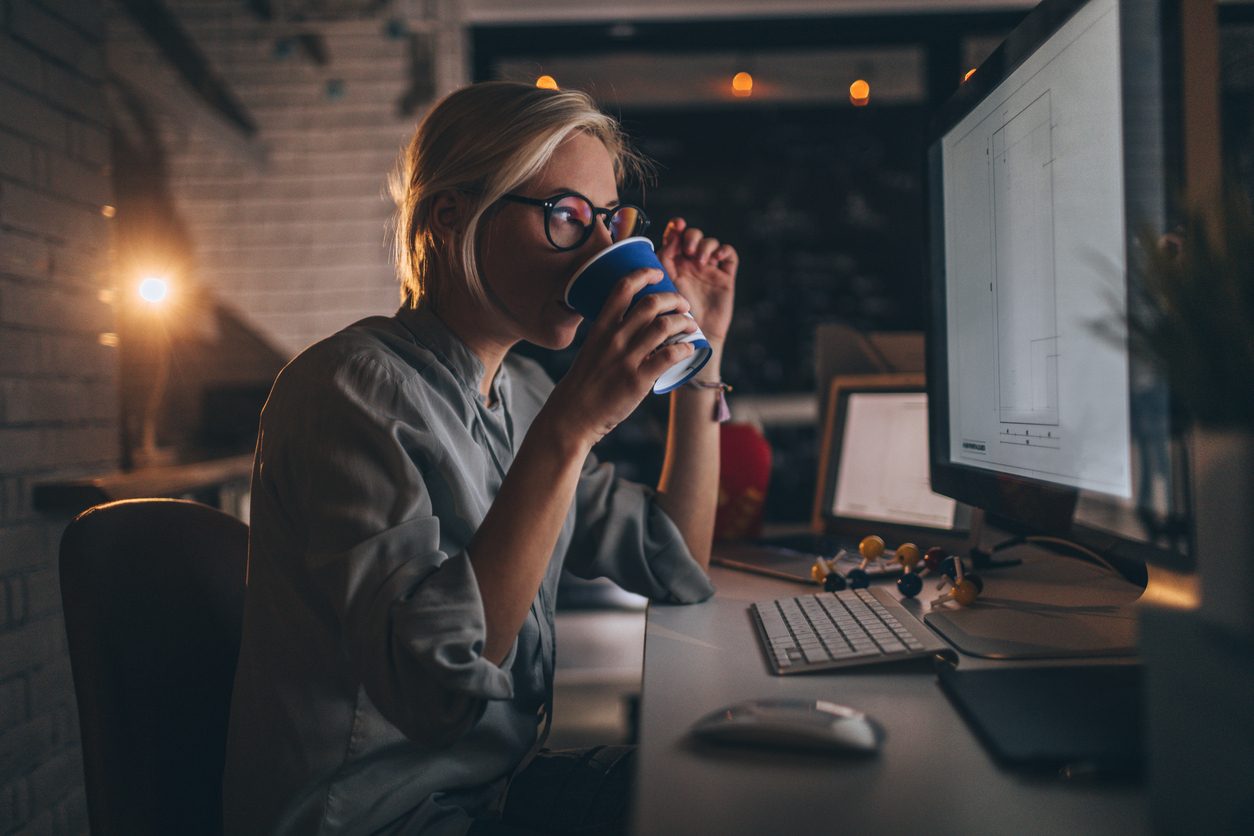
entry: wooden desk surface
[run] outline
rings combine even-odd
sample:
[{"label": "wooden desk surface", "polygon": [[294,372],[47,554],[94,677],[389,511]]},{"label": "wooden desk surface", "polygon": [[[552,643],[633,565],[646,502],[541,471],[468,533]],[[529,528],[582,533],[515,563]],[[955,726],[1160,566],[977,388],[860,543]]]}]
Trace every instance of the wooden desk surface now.
[{"label": "wooden desk surface", "polygon": [[[1108,783],[1025,777],[1002,770],[994,763],[940,689],[929,665],[869,668],[787,677],[774,677],[767,669],[747,607],[751,602],[805,593],[808,587],[717,567],[711,573],[719,594],[704,604],[684,606],[650,605],[646,631],[639,767],[634,825],[637,834],[976,833],[1143,833],[1149,830],[1147,801],[1143,788]],[[739,700],[771,697],[823,698],[864,710],[885,726],[887,736],[881,752],[870,759],[759,749],[700,746],[686,737],[689,726],[705,714]],[[962,659],[962,666],[1014,664]]]}]

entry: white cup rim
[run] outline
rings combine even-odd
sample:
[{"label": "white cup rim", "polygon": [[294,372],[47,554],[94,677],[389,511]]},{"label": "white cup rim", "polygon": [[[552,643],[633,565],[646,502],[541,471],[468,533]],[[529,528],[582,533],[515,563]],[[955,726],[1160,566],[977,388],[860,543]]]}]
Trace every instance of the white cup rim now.
[{"label": "white cup rim", "polygon": [[649,244],[650,249],[655,249],[653,242],[645,236],[633,236],[614,243],[593,255],[578,268],[565,287],[563,299],[569,306],[569,294],[578,279],[589,266],[612,250],[622,246],[636,242],[643,241]]}]

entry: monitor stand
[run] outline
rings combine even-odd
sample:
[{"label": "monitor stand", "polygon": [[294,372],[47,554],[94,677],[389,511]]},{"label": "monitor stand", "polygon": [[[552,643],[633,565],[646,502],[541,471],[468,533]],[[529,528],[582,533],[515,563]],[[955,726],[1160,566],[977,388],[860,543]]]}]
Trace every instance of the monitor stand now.
[{"label": "monitor stand", "polygon": [[1137,638],[1137,603],[1143,589],[1102,567],[1074,559],[1063,558],[1028,544],[1012,548],[1023,564],[1012,571],[985,578],[985,588],[973,607],[958,608],[955,604],[935,607],[924,616],[924,621],[963,654],[990,659],[1071,659],[1136,655]]}]

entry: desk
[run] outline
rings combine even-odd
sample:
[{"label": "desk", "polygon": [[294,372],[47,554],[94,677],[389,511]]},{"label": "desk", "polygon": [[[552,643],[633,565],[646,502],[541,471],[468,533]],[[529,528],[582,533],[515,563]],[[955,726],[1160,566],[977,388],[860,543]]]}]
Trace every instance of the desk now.
[{"label": "desk", "polygon": [[[927,665],[865,669],[784,677],[769,674],[747,608],[750,602],[799,594],[804,586],[714,566],[710,573],[719,593],[705,604],[682,606],[650,605],[647,618],[635,826],[638,834],[916,833],[1145,833],[1149,828],[1147,797],[1144,788],[1024,777],[999,769],[942,692]],[[870,760],[768,750],[701,747],[686,738],[688,727],[704,714],[737,700],[767,697],[825,698],[863,710],[880,721],[888,734],[880,754]],[[962,667],[998,664],[963,658]]]}]

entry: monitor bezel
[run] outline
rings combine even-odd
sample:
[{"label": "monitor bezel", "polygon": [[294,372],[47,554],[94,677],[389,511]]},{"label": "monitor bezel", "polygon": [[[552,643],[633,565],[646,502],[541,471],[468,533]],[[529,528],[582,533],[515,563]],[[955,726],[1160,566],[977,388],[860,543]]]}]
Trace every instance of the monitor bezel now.
[{"label": "monitor bezel", "polygon": [[[1187,516],[1187,467],[1182,422],[1173,408],[1169,426],[1172,516],[1183,532],[1173,545],[1157,544],[1075,521],[1075,512],[1086,492],[1031,478],[964,465],[950,460],[948,346],[941,149],[943,137],[1083,7],[1094,0],[1046,0],[1033,10],[937,113],[929,131],[927,148],[928,266],[930,288],[926,353],[929,404],[930,476],[933,490],[983,510],[992,524],[1016,533],[1041,533],[1065,537],[1113,557],[1189,571],[1194,568]],[[1134,219],[1149,219],[1152,226],[1165,230],[1178,215],[1183,176],[1180,97],[1181,22],[1179,0],[1118,1],[1121,50],[1121,92],[1125,179],[1125,217],[1130,219],[1126,247],[1127,265],[1136,264],[1140,248],[1135,239]],[[1133,373],[1154,374],[1146,359],[1131,351],[1129,359]],[[1130,268],[1127,279],[1130,291],[1137,279]]]}]

